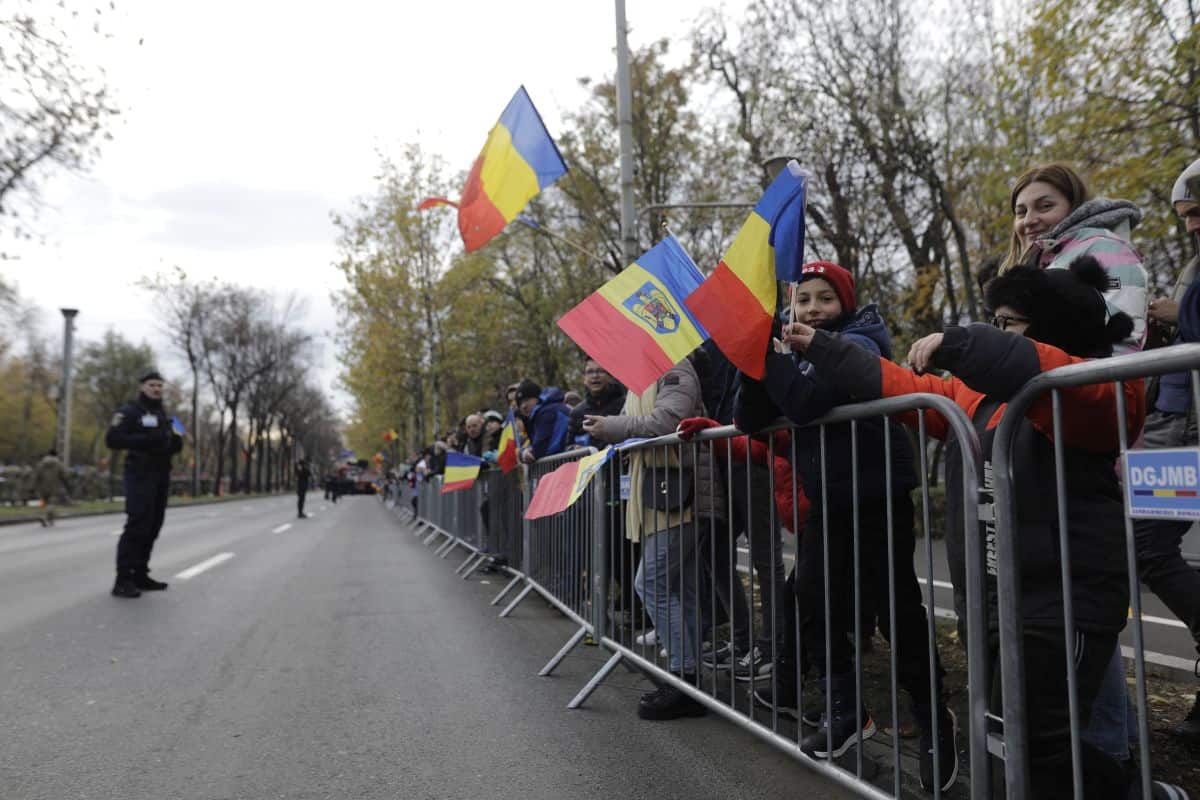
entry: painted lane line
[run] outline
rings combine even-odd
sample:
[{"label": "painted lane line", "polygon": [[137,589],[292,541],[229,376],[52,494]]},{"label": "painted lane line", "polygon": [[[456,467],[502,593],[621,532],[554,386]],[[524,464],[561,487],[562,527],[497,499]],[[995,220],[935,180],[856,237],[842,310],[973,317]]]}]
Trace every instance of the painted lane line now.
[{"label": "painted lane line", "polygon": [[[932,582],[935,587],[945,589],[953,589],[953,585],[950,581],[933,580]],[[929,581],[925,578],[919,576],[917,579],[919,583],[928,585]]]},{"label": "painted lane line", "polygon": [[111,531],[111,535],[116,536],[118,536],[122,534],[124,529],[120,528],[115,530]]},{"label": "painted lane line", "polygon": [[234,557],[234,553],[230,552],[225,552],[201,562],[173,576],[179,580],[187,580],[208,570]]},{"label": "painted lane line", "polygon": [[284,532],[292,527],[292,523],[285,523],[278,526],[270,531],[276,534]]}]

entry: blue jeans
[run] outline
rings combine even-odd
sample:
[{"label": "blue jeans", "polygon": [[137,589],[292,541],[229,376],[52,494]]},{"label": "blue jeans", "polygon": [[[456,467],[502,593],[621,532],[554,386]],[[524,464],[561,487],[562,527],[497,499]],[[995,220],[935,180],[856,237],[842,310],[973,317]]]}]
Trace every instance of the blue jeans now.
[{"label": "blue jeans", "polygon": [[642,557],[635,578],[634,586],[652,620],[660,641],[667,648],[669,671],[694,674],[698,658],[699,638],[696,545],[696,522],[648,535],[643,542]]},{"label": "blue jeans", "polygon": [[1125,665],[1121,650],[1117,646],[1107,667],[1092,707],[1091,719],[1082,732],[1081,739],[1118,761],[1125,762],[1130,758],[1130,746],[1138,743],[1136,712],[1130,699],[1125,677]]}]

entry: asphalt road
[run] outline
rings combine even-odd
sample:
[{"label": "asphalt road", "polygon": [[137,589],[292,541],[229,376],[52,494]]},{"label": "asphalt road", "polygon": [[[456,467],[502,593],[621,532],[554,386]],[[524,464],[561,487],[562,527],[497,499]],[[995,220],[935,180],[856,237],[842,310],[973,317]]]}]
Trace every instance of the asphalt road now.
[{"label": "asphalt road", "polygon": [[66,520],[50,531],[31,524],[0,528],[0,796],[3,800],[329,798],[564,798],[847,797],[847,793],[715,717],[652,724],[635,719],[636,701],[649,684],[623,671],[610,677],[580,712],[563,706],[602,662],[597,648],[580,647],[549,679],[535,674],[574,629],[541,601],[527,600],[510,619],[499,620],[489,602],[501,586],[499,580],[459,580],[452,568],[461,559],[438,560],[372,497],[349,497],[332,506],[311,495],[311,519],[296,520],[292,498],[276,498],[171,510],[152,563],[155,577],[172,582],[169,590],[126,601],[109,596],[118,516]]}]

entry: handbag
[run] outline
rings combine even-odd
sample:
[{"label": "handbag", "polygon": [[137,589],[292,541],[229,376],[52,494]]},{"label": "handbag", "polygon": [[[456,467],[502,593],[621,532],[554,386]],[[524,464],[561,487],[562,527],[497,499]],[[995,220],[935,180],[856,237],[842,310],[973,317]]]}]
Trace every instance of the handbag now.
[{"label": "handbag", "polygon": [[652,469],[644,468],[642,473],[641,490],[642,506],[664,512],[676,512],[691,506],[694,486],[691,468],[664,468]]}]

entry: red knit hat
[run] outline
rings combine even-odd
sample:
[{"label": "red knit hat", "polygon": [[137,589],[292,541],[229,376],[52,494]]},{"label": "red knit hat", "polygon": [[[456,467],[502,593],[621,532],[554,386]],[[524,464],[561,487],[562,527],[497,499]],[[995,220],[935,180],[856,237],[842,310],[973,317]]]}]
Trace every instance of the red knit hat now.
[{"label": "red knit hat", "polygon": [[830,284],[842,305],[844,312],[854,312],[857,307],[854,278],[849,271],[837,264],[826,261],[816,261],[805,264],[797,284],[813,278],[821,278]]}]

